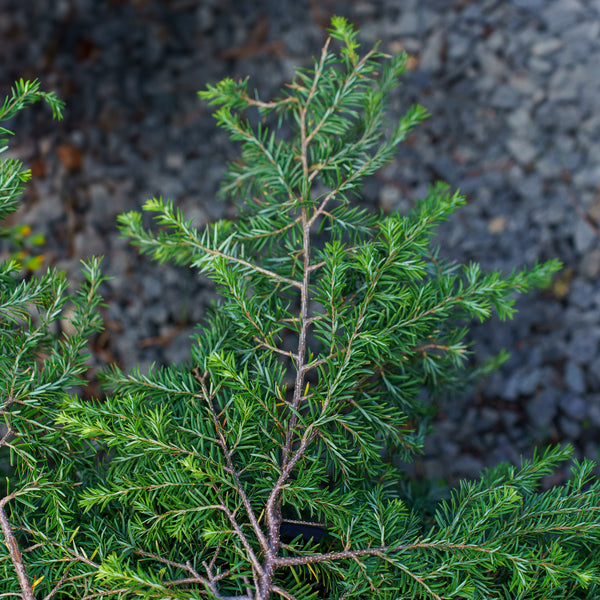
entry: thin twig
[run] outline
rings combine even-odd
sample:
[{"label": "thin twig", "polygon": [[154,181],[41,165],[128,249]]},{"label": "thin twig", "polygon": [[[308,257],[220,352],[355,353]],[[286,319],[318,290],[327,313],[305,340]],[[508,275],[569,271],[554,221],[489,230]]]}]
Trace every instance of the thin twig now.
[{"label": "thin twig", "polygon": [[45,596],[43,600],[49,600],[59,591],[63,584],[67,579],[67,574],[65,574],[58,582],[49,593]]},{"label": "thin twig", "polygon": [[[267,540],[259,524],[249,499],[242,484],[239,474],[233,463],[232,455],[229,449],[219,421],[218,415],[214,407],[213,400],[213,395],[210,394],[206,386],[206,382],[207,372],[201,377],[195,376],[202,388],[205,399],[209,406],[221,448],[226,460],[229,471],[235,479],[236,487],[252,526],[263,551],[267,551]],[[240,532],[244,546],[249,545],[234,518],[232,523]],[[226,509],[226,513],[231,521],[230,510]],[[255,560],[257,558],[252,554]]]},{"label": "thin twig", "polygon": [[222,509],[225,513],[239,538],[242,543],[255,570],[260,576],[264,576],[264,570],[254,552],[236,519],[234,514],[227,506],[223,504]]},{"label": "thin twig", "polygon": [[260,339],[258,336],[254,336],[254,341],[258,343],[259,347],[264,347],[274,352],[291,359],[297,361],[298,356],[290,351],[286,351],[279,348],[270,344],[264,340]]},{"label": "thin twig", "polygon": [[283,597],[287,600],[297,600],[293,595],[282,588],[278,586],[271,586],[271,590],[276,593]]},{"label": "thin twig", "polygon": [[293,96],[280,100],[267,102],[261,101],[257,99],[254,99],[245,94],[244,99],[249,105],[254,106],[261,108],[266,108],[270,109],[275,108],[284,104],[297,102],[297,98]]},{"label": "thin twig", "polygon": [[9,551],[11,561],[15,569],[19,585],[22,591],[22,596],[23,600],[35,600],[35,598],[23,560],[19,545],[14,535],[8,518],[5,511],[4,506],[15,494],[11,494],[0,501],[0,524],[3,532],[6,545]]},{"label": "thin twig", "polygon": [[116,594],[122,593],[126,593],[131,590],[127,588],[122,588],[103,592],[99,592],[84,596],[81,600],[92,600],[106,596]]},{"label": "thin twig", "polygon": [[193,582],[200,582],[204,584],[209,584],[209,580],[201,576],[193,569],[189,563],[179,563],[142,550],[136,549],[134,553],[144,557],[151,558],[163,564],[175,567],[188,572],[194,576]]},{"label": "thin twig", "polygon": [[196,245],[208,254],[216,256],[240,264],[253,270],[259,272],[268,277],[288,284],[301,289],[301,282],[282,276],[277,273],[264,268],[240,258],[229,255],[219,251],[211,249],[196,243]]}]

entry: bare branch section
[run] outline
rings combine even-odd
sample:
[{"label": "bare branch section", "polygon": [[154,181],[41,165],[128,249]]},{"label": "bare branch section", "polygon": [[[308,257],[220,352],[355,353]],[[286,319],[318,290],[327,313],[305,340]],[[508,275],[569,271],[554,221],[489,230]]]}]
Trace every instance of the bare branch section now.
[{"label": "bare branch section", "polygon": [[[310,298],[309,294],[311,257],[311,245],[309,216],[307,207],[302,206],[301,211],[303,267],[303,276],[300,291],[300,329],[295,363],[296,375],[292,403],[292,412],[287,426],[286,439],[282,455],[282,461],[280,466],[281,474],[267,500],[265,507],[265,514],[268,531],[268,548],[265,553],[264,566],[264,576],[260,584],[259,594],[261,599],[268,599],[273,587],[272,581],[275,573],[275,566],[280,547],[281,503],[282,487],[289,477],[293,468],[308,446],[309,440],[296,452],[295,460],[291,457],[293,444],[297,434],[296,429],[304,383],[308,333],[310,328],[309,311]],[[310,102],[314,96],[325,64],[329,43],[329,39],[323,49],[318,67],[315,72],[313,83],[306,102],[301,108],[299,117],[300,127],[300,157],[302,164],[304,182],[301,201],[306,200],[309,193],[308,174],[309,174],[308,153],[307,114]]]}]

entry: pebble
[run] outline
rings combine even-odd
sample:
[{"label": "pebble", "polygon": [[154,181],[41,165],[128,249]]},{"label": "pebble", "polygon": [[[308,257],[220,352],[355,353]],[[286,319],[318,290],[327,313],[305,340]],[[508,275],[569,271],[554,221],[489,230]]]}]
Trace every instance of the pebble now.
[{"label": "pebble", "polygon": [[574,236],[575,249],[576,249],[578,253],[584,253],[591,248],[597,239],[597,233],[584,219],[579,219],[575,227]]},{"label": "pebble", "polygon": [[560,407],[565,414],[575,421],[582,421],[585,417],[587,413],[587,406],[585,401],[581,397],[565,394],[560,401]]},{"label": "pebble", "polygon": [[587,365],[592,363],[597,356],[598,358],[600,351],[600,332],[598,328],[590,330],[582,330],[575,332],[572,340],[567,348],[567,352],[574,362],[581,365]]},{"label": "pebble", "polygon": [[489,407],[483,407],[479,412],[476,424],[476,429],[479,431],[486,431],[490,430],[498,423],[500,419],[500,415],[497,410]]},{"label": "pebble", "polygon": [[553,65],[551,61],[538,58],[534,56],[529,59],[528,63],[530,68],[532,72],[536,72],[540,75],[547,75],[553,71]]},{"label": "pebble", "polygon": [[189,361],[191,348],[193,342],[191,337],[195,330],[192,328],[185,330],[177,335],[167,346],[164,351],[165,357],[168,364],[182,364]]},{"label": "pebble", "polygon": [[572,391],[578,393],[584,393],[586,386],[583,372],[576,362],[570,360],[566,363],[564,376],[567,387]]},{"label": "pebble", "polygon": [[106,239],[101,235],[95,227],[88,226],[83,230],[74,235],[74,253],[77,258],[83,259],[92,256],[98,256],[102,255],[108,251]]},{"label": "pebble", "polygon": [[[593,306],[596,294],[594,290],[594,286],[590,283],[584,280],[577,280],[570,286],[569,293],[569,300],[577,307],[583,309],[587,309]],[[586,338],[588,332],[581,332]]]},{"label": "pebble", "polygon": [[590,280],[595,280],[600,274],[600,249],[596,249],[588,252],[583,256],[580,267],[583,276]]},{"label": "pebble", "polygon": [[581,434],[582,429],[579,423],[569,418],[565,417],[561,417],[559,420],[561,432],[565,435],[567,439],[572,440],[576,440]]},{"label": "pebble", "polygon": [[454,475],[463,478],[474,479],[480,474],[484,466],[482,460],[474,456],[467,454],[463,454],[454,461],[452,465],[452,471]]},{"label": "pebble", "polygon": [[448,34],[447,41],[447,56],[450,61],[458,61],[464,59],[467,55],[473,42],[466,35],[452,32]]},{"label": "pebble", "polygon": [[561,38],[548,38],[535,43],[532,47],[532,54],[537,57],[550,55],[563,47],[564,43]]},{"label": "pebble", "polygon": [[588,415],[592,424],[596,427],[600,427],[600,402],[598,402],[590,405],[588,411]]},{"label": "pebble", "polygon": [[507,143],[508,150],[514,159],[523,166],[528,166],[534,161],[538,154],[538,150],[535,146],[524,139],[518,138],[510,138]]},{"label": "pebble", "polygon": [[507,72],[507,66],[505,62],[498,58],[494,52],[487,50],[486,46],[482,44],[477,47],[477,59],[483,72],[487,77],[491,76],[494,78],[503,78]]},{"label": "pebble", "polygon": [[520,95],[511,86],[502,83],[493,93],[489,101],[489,105],[494,108],[503,109],[514,109],[520,104]]},{"label": "pebble", "polygon": [[583,13],[583,6],[576,0],[551,0],[541,11],[540,15],[546,26],[551,32],[563,32],[576,23]]},{"label": "pebble", "polygon": [[430,34],[419,61],[419,68],[425,71],[436,73],[443,67],[442,55],[443,47],[445,43],[445,33],[443,29],[436,29]]},{"label": "pebble", "polygon": [[165,160],[165,166],[169,169],[176,171],[180,171],[184,165],[185,157],[182,153],[175,152],[171,152],[166,155]]},{"label": "pebble", "polygon": [[557,414],[558,394],[552,389],[546,389],[532,398],[527,402],[526,409],[528,415],[536,429],[543,430],[548,428]]}]

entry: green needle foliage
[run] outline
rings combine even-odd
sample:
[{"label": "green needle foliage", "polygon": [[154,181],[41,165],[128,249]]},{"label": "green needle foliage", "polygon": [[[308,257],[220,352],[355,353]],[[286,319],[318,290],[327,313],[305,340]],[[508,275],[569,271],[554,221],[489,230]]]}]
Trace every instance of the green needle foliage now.
[{"label": "green needle foliage", "polygon": [[[39,268],[44,258],[43,255],[33,253],[44,244],[44,238],[42,234],[33,233],[27,225],[14,225],[6,227],[0,227],[0,239],[6,239],[11,252],[11,257],[21,265],[26,271],[34,271]],[[0,122],[10,120],[21,110],[28,105],[41,100],[45,100],[51,108],[54,117],[58,119],[62,118],[63,103],[58,99],[54,93],[47,93],[39,91],[39,82],[19,80],[14,86],[9,97],[6,97],[0,109]],[[2,184],[0,192],[0,221],[4,219],[18,208],[20,196],[24,185],[31,177],[31,171],[22,169],[22,164],[17,159],[7,159],[0,162],[0,180]],[[0,154],[8,150],[8,140],[6,136],[13,135],[12,131],[0,126]]]},{"label": "green needle foliage", "polygon": [[[53,270],[26,281],[19,277],[20,265],[13,260],[0,264],[0,452],[15,467],[12,476],[3,482],[0,503],[0,524],[4,542],[0,546],[0,598],[5,595],[33,600],[35,587],[44,579],[57,581],[70,569],[68,555],[57,546],[66,546],[73,531],[73,515],[82,511],[78,506],[75,491],[82,483],[81,468],[90,457],[89,444],[66,436],[56,419],[69,391],[81,381],[81,375],[87,370],[85,349],[89,336],[100,329],[101,322],[97,310],[99,298],[96,292],[101,280],[98,259],[84,264],[86,283],[74,294],[69,294],[65,275]],[[31,175],[16,158],[0,161],[0,221],[16,210],[24,184]],[[39,91],[39,83],[20,80],[16,83],[0,110],[0,121],[6,121],[27,105],[40,100],[48,102],[56,119],[61,117],[62,103],[54,94]],[[7,149],[7,139],[2,139],[0,152]],[[2,136],[13,135],[8,129],[0,128]]]},{"label": "green needle foliage", "polygon": [[[169,202],[152,198],[143,207],[155,216],[157,229],[146,230],[137,211],[119,217],[121,231],[153,258],[196,268],[217,283],[221,298],[197,330],[188,363],[125,374],[114,366],[103,374],[109,398],[92,403],[57,391],[37,402],[55,422],[40,432],[35,450],[62,468],[40,474],[55,485],[35,495],[24,488],[31,512],[12,519],[23,555],[20,563],[6,553],[1,563],[6,588],[22,598],[188,600],[428,599],[538,599],[597,598],[599,593],[600,489],[589,462],[575,463],[570,483],[542,492],[541,480],[571,456],[570,449],[551,449],[518,466],[503,465],[460,487],[425,521],[400,494],[405,475],[387,456],[409,459],[419,452],[435,405],[426,398],[465,378],[466,328],[457,325],[473,318],[512,317],[514,294],[546,283],[560,265],[554,261],[507,275],[483,273],[477,265],[447,265],[431,245],[436,226],[464,202],[460,195],[437,183],[410,215],[379,215],[356,205],[362,181],[393,159],[397,147],[426,115],[422,107],[411,107],[397,125],[387,121],[387,102],[405,68],[406,55],[389,57],[376,49],[360,55],[354,29],[342,18],[333,18],[330,38],[312,69],[300,71],[278,100],[265,102],[247,93],[247,83],[225,80],[199,94],[217,107],[216,120],[242,147],[241,158],[230,166],[222,191],[240,200],[238,221],[223,220],[199,230]],[[36,579],[36,589],[28,596],[13,578],[19,567]],[[33,448],[25,441],[16,447],[16,461],[28,461]],[[44,424],[36,418],[31,430]]]}]

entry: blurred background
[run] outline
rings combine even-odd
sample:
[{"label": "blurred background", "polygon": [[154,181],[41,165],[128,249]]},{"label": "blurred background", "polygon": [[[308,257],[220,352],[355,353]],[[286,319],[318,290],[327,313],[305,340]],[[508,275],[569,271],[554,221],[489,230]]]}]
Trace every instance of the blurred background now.
[{"label": "blurred background", "polygon": [[473,329],[475,365],[505,347],[513,356],[501,370],[467,393],[445,401],[425,453],[410,469],[418,477],[450,480],[475,476],[482,468],[530,454],[534,445],[572,442],[579,456],[598,457],[600,422],[600,0],[253,0],[3,0],[0,4],[0,96],[5,97],[16,78],[40,78],[43,90],[55,90],[67,105],[64,122],[52,122],[48,109],[40,105],[23,113],[9,125],[16,133],[10,152],[34,171],[22,209],[12,221],[27,226],[45,242],[30,249],[33,256],[43,254],[43,265],[65,269],[77,282],[80,258],[102,253],[105,273],[113,278],[104,288],[106,331],[95,340],[95,366],[117,361],[124,369],[187,360],[190,333],[214,295],[212,286],[188,270],[152,264],[119,238],[114,219],[121,212],[138,209],[148,197],[169,197],[199,224],[234,214],[233,207],[214,198],[225,164],[239,152],[216,127],[209,108],[199,101],[196,91],[227,76],[249,79],[264,100],[274,96],[298,66],[305,66],[320,52],[332,14],[343,15],[359,27],[364,48],[380,40],[386,52],[408,51],[411,67],[393,100],[392,112],[397,116],[417,101],[433,115],[412,134],[395,161],[364,186],[364,199],[385,211],[408,211],[436,179],[444,180],[467,195],[468,204],[438,231],[443,255],[506,272],[556,256],[566,265],[550,289],[531,293],[518,301],[519,313],[509,324],[493,320]]}]

